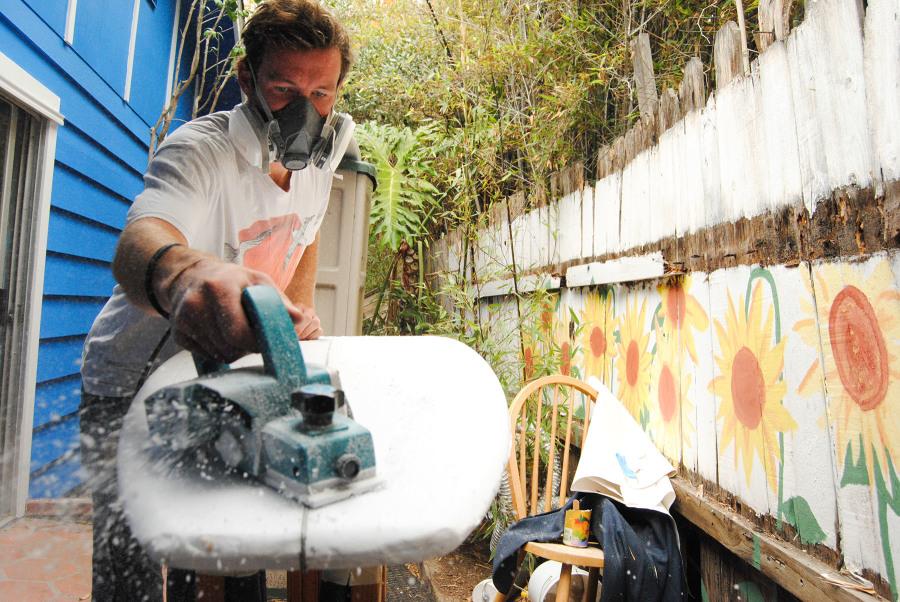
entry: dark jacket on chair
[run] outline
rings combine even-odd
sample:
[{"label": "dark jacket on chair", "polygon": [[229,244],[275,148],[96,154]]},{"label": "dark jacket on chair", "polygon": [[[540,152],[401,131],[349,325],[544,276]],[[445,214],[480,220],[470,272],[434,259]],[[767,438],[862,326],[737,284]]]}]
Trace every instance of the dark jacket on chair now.
[{"label": "dark jacket on chair", "polygon": [[569,499],[563,508],[523,519],[512,525],[499,541],[493,561],[493,582],[498,591],[508,592],[512,585],[517,571],[517,556],[519,548],[531,541],[540,542],[560,541],[563,531],[565,511],[571,508],[575,498],[579,499],[582,509],[591,509],[591,540],[599,541],[605,556],[605,565],[601,574],[601,589],[600,602],[632,600],[675,602],[683,598],[684,581],[682,563],[674,521],[670,516],[655,511],[630,508],[601,495],[580,493]]}]

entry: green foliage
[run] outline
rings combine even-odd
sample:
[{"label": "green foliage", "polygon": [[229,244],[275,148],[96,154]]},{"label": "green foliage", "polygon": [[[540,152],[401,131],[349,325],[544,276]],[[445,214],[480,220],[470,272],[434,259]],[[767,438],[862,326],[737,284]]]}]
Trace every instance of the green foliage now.
[{"label": "green foliage", "polygon": [[[547,0],[512,2],[505,0],[375,0],[364,3],[341,0],[334,3],[357,43],[358,62],[344,91],[344,104],[357,118],[413,127],[435,123],[449,150],[435,162],[435,185],[447,194],[449,223],[440,229],[453,227],[518,189],[539,195],[546,187],[547,175],[575,161],[582,161],[591,172],[599,148],[627,129],[638,118],[629,41],[640,31],[651,35],[658,89],[678,86],[686,60],[698,55],[710,70],[714,33],[726,20],[735,18],[734,4],[697,1],[582,2]],[[746,22],[755,24],[755,7],[750,5]]]},{"label": "green foliage", "polygon": [[410,243],[420,238],[427,233],[427,222],[437,203],[438,191],[426,177],[433,174],[426,148],[420,142],[427,133],[427,127],[414,131],[407,127],[401,128],[369,122],[357,129],[356,135],[365,159],[376,166],[378,186],[373,194],[371,210],[371,232],[377,241],[394,251],[398,250],[402,241]]}]

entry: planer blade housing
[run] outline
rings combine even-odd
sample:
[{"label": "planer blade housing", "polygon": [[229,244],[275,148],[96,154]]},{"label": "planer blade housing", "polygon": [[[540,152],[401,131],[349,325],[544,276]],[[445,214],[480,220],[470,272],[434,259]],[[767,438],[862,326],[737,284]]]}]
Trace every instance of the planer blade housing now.
[{"label": "planer blade housing", "polygon": [[195,356],[199,377],[163,388],[148,397],[145,402],[151,441],[164,452],[182,455],[198,452],[197,457],[213,456],[240,476],[259,480],[287,496],[314,507],[340,500],[378,485],[374,448],[371,433],[350,417],[337,374],[305,363],[290,319],[278,293],[272,287],[254,286],[244,290],[242,300],[263,357],[264,367],[232,369],[226,365],[215,365]]}]

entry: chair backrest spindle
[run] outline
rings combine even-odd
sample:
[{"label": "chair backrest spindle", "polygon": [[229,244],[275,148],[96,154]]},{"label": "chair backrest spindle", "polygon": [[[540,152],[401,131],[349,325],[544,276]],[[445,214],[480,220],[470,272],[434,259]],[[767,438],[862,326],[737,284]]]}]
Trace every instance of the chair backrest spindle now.
[{"label": "chair backrest spindle", "polygon": [[559,396],[559,384],[553,386],[554,388],[551,415],[551,434],[549,440],[549,450],[546,475],[546,479],[544,487],[545,495],[544,512],[551,510],[553,493],[553,470],[555,462],[558,408]]},{"label": "chair backrest spindle", "polygon": [[[575,397],[580,393],[585,405],[581,442],[583,447],[590,418],[591,402],[597,398],[597,391],[582,381],[563,375],[553,375],[540,378],[527,384],[516,396],[510,408],[510,426],[513,437],[519,437],[518,444],[512,444],[507,468],[513,504],[518,519],[552,509],[553,467],[556,462],[559,431],[561,427],[558,423],[561,397],[567,408],[565,443],[562,452],[562,468],[559,494],[560,506],[567,498],[567,486],[572,462],[570,456],[575,417]],[[545,392],[543,388],[553,386],[552,402],[547,410],[551,412],[550,421],[548,460],[545,472],[540,470],[540,459],[542,448],[542,422],[544,418]],[[538,495],[541,472],[546,475],[544,489],[544,505],[539,503]],[[533,398],[535,403],[534,422],[529,423],[529,407]],[[530,472],[527,459],[528,447],[527,438],[533,442],[531,448],[532,456]]]}]

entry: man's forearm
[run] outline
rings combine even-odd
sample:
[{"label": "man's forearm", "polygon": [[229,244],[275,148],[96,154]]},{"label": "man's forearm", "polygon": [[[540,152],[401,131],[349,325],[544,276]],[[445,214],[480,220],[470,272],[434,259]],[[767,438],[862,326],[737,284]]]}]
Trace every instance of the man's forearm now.
[{"label": "man's forearm", "polygon": [[314,309],[315,288],[317,267],[318,263],[319,235],[317,234],[315,241],[306,248],[291,280],[284,292],[293,303],[309,308]]},{"label": "man's forearm", "polygon": [[112,266],[114,277],[123,288],[130,301],[135,305],[151,312],[155,312],[151,305],[147,296],[146,278],[149,261],[158,250],[167,245],[177,243],[182,246],[171,248],[155,265],[151,285],[159,303],[168,310],[169,306],[168,292],[174,279],[187,268],[204,258],[210,258],[206,254],[187,248],[184,236],[173,226],[166,221],[155,218],[143,218],[128,225],[120,238]]}]

